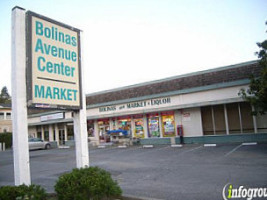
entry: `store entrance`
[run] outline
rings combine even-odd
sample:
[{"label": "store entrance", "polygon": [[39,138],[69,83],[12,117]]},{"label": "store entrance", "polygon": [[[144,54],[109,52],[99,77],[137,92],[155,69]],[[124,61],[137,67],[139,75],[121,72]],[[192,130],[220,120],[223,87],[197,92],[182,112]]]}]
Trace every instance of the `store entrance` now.
[{"label": "store entrance", "polygon": [[64,129],[60,129],[59,132],[59,145],[65,145],[65,134]]},{"label": "store entrance", "polygon": [[110,138],[107,133],[110,129],[109,120],[107,119],[103,119],[105,120],[99,120],[98,122],[99,136],[100,142],[104,143],[106,142],[110,142]]},{"label": "store entrance", "polygon": [[118,118],[118,127],[119,129],[127,131],[127,135],[131,137],[132,137],[131,126],[131,118]]}]

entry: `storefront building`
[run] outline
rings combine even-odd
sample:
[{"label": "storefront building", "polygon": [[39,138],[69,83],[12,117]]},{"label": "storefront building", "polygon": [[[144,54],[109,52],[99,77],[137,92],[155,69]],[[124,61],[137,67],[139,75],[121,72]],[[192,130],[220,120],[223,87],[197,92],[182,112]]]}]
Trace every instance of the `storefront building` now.
[{"label": "storefront building", "polygon": [[[260,72],[260,68],[256,61],[252,61],[235,65],[217,68],[209,70],[172,77],[165,79],[159,80],[92,94],[88,94],[86,98],[88,135],[91,142],[97,144],[110,141],[108,135],[109,131],[116,130],[125,130],[131,138],[139,138],[142,144],[162,144],[179,143],[178,132],[177,126],[181,127],[185,138],[185,143],[208,143],[258,141],[267,141],[267,116],[251,116],[253,108],[238,95],[241,88],[248,88],[250,75],[258,76]],[[32,114],[29,118],[29,133],[50,141],[56,141],[59,143],[65,143],[73,139],[72,116],[72,112],[65,112],[55,111],[51,113]],[[60,115],[59,118],[55,117],[44,117],[45,116]],[[41,121],[41,117],[45,118],[46,120]]]},{"label": "storefront building", "polygon": [[0,135],[1,133],[12,132],[12,122],[11,109],[11,105],[9,104],[0,104]]}]

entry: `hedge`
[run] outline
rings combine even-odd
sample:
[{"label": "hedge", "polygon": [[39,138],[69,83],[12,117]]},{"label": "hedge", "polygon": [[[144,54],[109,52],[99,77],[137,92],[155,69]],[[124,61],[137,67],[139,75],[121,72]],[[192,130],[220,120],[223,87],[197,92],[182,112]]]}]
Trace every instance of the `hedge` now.
[{"label": "hedge", "polygon": [[12,146],[12,133],[0,133],[0,143],[5,143],[6,148],[11,148]]}]

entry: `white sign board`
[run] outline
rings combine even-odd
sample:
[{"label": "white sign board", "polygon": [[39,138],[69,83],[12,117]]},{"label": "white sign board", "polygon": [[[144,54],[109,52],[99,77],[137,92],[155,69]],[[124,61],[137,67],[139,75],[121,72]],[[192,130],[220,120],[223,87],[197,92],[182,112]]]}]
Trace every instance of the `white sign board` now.
[{"label": "white sign board", "polygon": [[80,109],[82,104],[81,101],[81,85],[80,62],[80,30],[71,27],[35,13],[29,11],[26,13],[27,37],[27,76],[28,106],[35,107],[39,107],[65,109]]},{"label": "white sign board", "polygon": [[64,119],[65,117],[64,118],[64,113],[57,113],[55,114],[45,115],[40,117],[40,121],[42,122],[47,121],[59,119]]}]

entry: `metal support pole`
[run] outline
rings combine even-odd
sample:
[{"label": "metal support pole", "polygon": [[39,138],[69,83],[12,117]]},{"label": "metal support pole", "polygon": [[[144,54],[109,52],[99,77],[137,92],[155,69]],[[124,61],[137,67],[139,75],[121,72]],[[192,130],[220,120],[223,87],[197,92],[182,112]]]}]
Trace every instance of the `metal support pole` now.
[{"label": "metal support pole", "polygon": [[11,76],[12,84],[12,116],[13,138],[13,148],[14,170],[15,185],[19,185],[24,184],[29,185],[31,184],[29,155],[28,138],[27,112],[26,97],[26,55],[25,16],[25,10],[18,7],[14,7],[12,11],[12,78]]},{"label": "metal support pole", "polygon": [[49,141],[54,141],[53,132],[53,127],[51,123],[49,126]]}]

